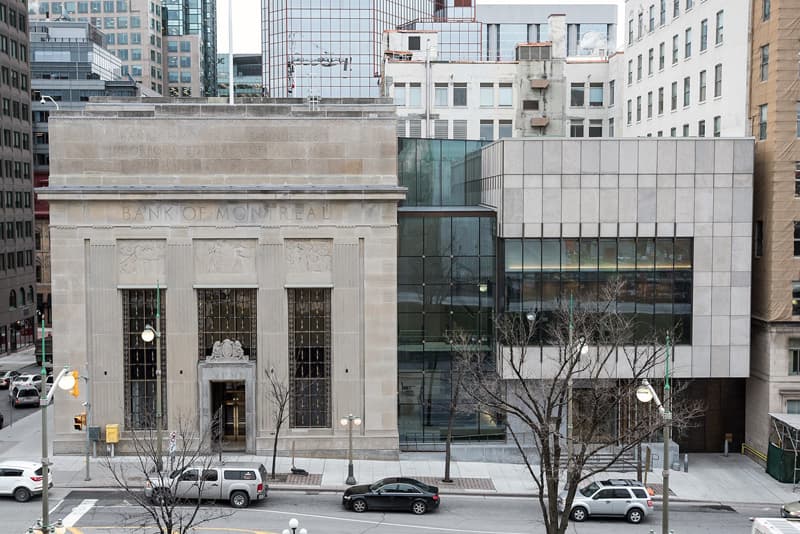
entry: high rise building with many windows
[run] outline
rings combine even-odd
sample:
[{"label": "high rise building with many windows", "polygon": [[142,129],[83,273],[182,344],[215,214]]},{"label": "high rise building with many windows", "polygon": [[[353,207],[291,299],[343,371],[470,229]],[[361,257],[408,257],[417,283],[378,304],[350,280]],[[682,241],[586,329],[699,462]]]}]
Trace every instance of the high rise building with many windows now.
[{"label": "high rise building with many windows", "polygon": [[[216,45],[216,0],[164,0],[167,18],[166,24],[167,58],[167,84],[171,96],[216,96],[216,72],[217,68]],[[187,87],[192,89],[191,95],[184,94]]]},{"label": "high rise building with many windows", "polygon": [[0,307],[0,353],[15,350],[23,344],[32,342],[35,313],[33,252],[33,224],[31,150],[29,37],[27,29],[26,2],[19,0],[0,0],[0,94],[2,98],[2,118],[0,130],[0,213],[0,296],[7,304]]},{"label": "high rise building with many windows", "polygon": [[303,97],[314,95],[325,97],[375,97],[380,95],[381,43],[384,30],[392,29],[413,20],[433,16],[435,7],[445,8],[446,0],[294,0],[262,0],[262,27],[263,85],[271,97]]}]

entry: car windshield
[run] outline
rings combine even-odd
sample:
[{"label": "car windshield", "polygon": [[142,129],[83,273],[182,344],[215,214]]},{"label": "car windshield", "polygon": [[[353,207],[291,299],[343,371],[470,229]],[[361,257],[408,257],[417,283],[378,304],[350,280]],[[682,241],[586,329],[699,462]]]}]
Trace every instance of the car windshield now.
[{"label": "car windshield", "polygon": [[595,482],[594,482],[580,490],[580,492],[583,496],[588,497],[592,495],[599,489],[599,485]]},{"label": "car windshield", "polygon": [[370,485],[369,488],[371,491],[375,491],[385,485],[384,479],[382,479]]}]

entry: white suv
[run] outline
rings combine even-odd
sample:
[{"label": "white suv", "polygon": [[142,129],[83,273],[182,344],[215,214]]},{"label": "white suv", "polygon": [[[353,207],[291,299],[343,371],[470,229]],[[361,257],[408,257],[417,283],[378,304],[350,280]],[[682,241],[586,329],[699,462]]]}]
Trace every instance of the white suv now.
[{"label": "white suv", "polygon": [[[10,460],[0,462],[0,495],[13,496],[17,502],[27,502],[32,496],[41,494],[43,490],[42,478],[42,466],[41,462],[19,461]],[[52,487],[52,477],[49,480],[49,487]]]},{"label": "white suv", "polygon": [[[630,523],[638,524],[649,515],[653,507],[653,503],[646,488],[639,482],[627,480],[607,480],[592,483],[576,492],[572,505],[570,515],[571,519],[580,523],[590,516],[617,516],[626,518]],[[562,492],[559,496],[558,501],[559,510],[563,512],[565,504],[564,500],[566,492]]]},{"label": "white suv", "polygon": [[24,375],[20,375],[14,379],[9,388],[9,397],[14,397],[15,395],[14,391],[13,391],[15,387],[32,386],[39,388],[41,384],[41,374],[25,374]]}]

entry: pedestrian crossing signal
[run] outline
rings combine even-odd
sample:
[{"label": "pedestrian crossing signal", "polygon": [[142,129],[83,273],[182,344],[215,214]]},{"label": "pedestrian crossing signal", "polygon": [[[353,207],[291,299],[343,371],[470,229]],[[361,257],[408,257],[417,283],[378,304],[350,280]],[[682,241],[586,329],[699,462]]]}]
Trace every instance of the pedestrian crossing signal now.
[{"label": "pedestrian crossing signal", "polygon": [[76,415],[73,419],[73,426],[74,430],[82,431],[87,425],[87,415],[84,411],[83,413]]}]

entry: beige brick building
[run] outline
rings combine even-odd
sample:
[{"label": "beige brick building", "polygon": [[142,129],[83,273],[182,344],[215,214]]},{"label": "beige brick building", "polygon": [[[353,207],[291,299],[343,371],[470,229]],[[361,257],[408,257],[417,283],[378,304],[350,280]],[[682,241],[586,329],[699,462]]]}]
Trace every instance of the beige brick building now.
[{"label": "beige brick building", "polygon": [[783,0],[752,2],[752,29],[749,114],[756,143],[754,218],[754,238],[751,373],[747,386],[747,442],[759,452],[766,453],[771,425],[768,413],[800,413],[800,186],[800,103],[800,87],[798,83],[798,43],[793,26],[800,14],[800,4]]},{"label": "beige brick building", "polygon": [[[54,116],[51,121],[50,185],[40,193],[50,204],[53,278],[54,365],[88,368],[91,385],[92,425],[122,424],[123,444],[131,429],[152,424],[156,392],[155,347],[141,340],[140,331],[155,320],[157,283],[160,288],[163,392],[166,429],[175,429],[180,419],[195,421],[204,430],[218,408],[223,415],[225,447],[252,452],[270,449],[274,427],[266,373],[289,382],[293,392],[288,428],[282,432],[281,450],[288,450],[293,442],[303,455],[346,450],[347,432],[338,421],[349,412],[363,417],[353,447],[377,455],[397,455],[396,295],[397,205],[406,190],[397,186],[394,107],[383,100],[353,102],[327,101],[314,110],[300,99],[228,106],[192,101],[141,100],[120,103],[92,102],[82,111]],[[82,451],[85,435],[72,429],[72,416],[86,399],[67,398],[56,404],[55,452]]]}]

